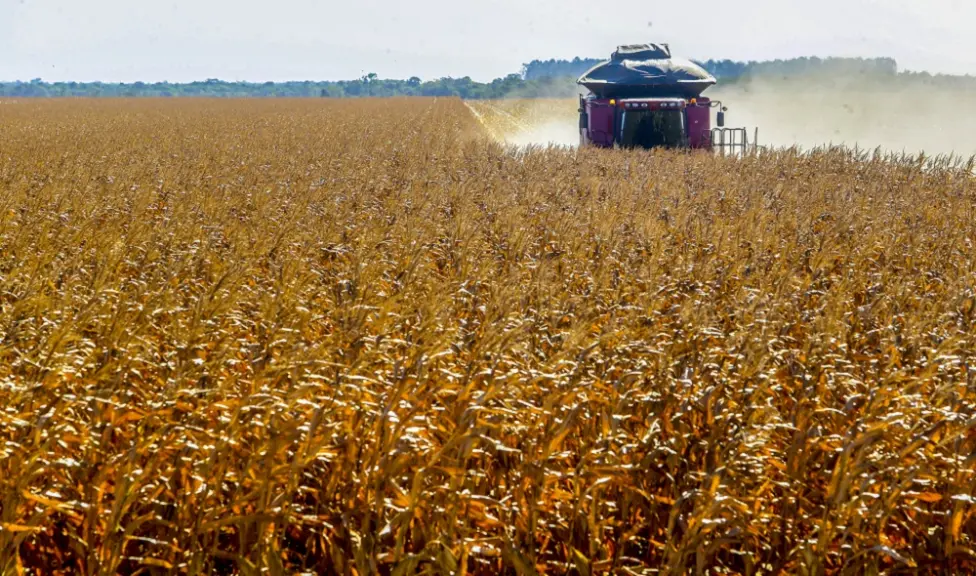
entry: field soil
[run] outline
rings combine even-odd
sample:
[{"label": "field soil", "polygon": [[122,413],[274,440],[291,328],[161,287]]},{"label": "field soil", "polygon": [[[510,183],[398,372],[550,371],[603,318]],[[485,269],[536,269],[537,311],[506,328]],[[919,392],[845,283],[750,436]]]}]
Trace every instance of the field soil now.
[{"label": "field soil", "polygon": [[14,574],[327,573],[344,574],[741,574],[966,573],[976,570],[976,380],[976,187],[970,166],[838,149],[766,152],[737,159],[696,153],[507,146],[499,121],[538,127],[550,118],[533,103],[471,107],[456,99],[368,99],[352,101],[20,101],[0,109],[0,572]]}]

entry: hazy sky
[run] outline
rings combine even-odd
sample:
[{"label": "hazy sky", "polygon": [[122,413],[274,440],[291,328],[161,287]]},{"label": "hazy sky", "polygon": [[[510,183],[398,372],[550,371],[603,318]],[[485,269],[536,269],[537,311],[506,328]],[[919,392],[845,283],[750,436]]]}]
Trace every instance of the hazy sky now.
[{"label": "hazy sky", "polygon": [[971,0],[779,0],[699,1],[497,0],[265,0],[0,0],[0,80],[22,80],[185,81],[210,78],[231,80],[348,79],[373,71],[386,78],[466,76],[483,81],[520,70],[521,64],[536,58],[607,57],[617,44],[653,41],[670,42],[674,53],[694,58],[761,59],[800,56],[892,56],[903,68],[939,72],[976,74],[976,3]]}]

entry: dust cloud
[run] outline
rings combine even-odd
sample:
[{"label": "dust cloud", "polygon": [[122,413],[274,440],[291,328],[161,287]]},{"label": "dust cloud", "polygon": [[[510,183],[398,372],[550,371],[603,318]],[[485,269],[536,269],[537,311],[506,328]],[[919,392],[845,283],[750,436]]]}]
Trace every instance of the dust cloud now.
[{"label": "dust cloud", "polygon": [[538,146],[566,146],[573,147],[579,144],[580,137],[578,129],[578,122],[571,118],[571,121],[559,120],[552,121],[537,125],[529,125],[524,129],[510,134],[504,137],[505,142],[517,146],[533,145]]},{"label": "dust cloud", "polygon": [[[871,150],[879,147],[886,151],[900,153],[953,154],[964,158],[976,153],[976,92],[940,89],[917,78],[898,77],[866,81],[862,78],[804,78],[744,81],[716,86],[704,94],[728,106],[726,126],[747,128],[751,140],[757,127],[760,145],[775,147],[797,146],[804,149],[833,144]],[[496,138],[516,146],[537,145],[577,146],[579,141],[576,99],[499,101],[481,108]]]},{"label": "dust cloud", "polygon": [[976,154],[976,114],[969,113],[976,105],[976,93],[941,90],[935,86],[926,86],[919,79],[899,78],[867,81],[858,78],[757,80],[715,87],[705,94],[729,107],[725,124],[730,127],[748,127],[751,139],[753,128],[759,127],[759,144],[780,147],[796,145],[804,149],[831,144],[914,154],[924,152],[929,155],[948,154],[965,157]]},{"label": "dust cloud", "polygon": [[465,103],[490,136],[500,142],[519,147],[530,146],[577,146],[579,142],[578,119],[578,99],[513,99],[493,101],[470,101]]},{"label": "dust cloud", "polygon": [[577,96],[571,99],[541,99],[526,105],[520,111],[526,119],[521,129],[505,136],[506,142],[518,146],[534,145],[540,146],[578,147],[580,140],[579,119],[578,114],[579,102],[578,98],[589,93],[585,88],[578,87]]}]

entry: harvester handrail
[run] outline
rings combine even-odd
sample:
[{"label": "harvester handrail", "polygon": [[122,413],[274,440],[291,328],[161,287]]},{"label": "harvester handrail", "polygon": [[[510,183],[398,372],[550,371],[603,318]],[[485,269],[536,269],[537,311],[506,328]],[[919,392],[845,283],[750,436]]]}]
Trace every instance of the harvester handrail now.
[{"label": "harvester handrail", "polygon": [[743,154],[758,150],[758,127],[755,132],[756,138],[755,142],[750,143],[748,130],[744,128],[716,127],[715,128],[704,130],[703,135],[707,140],[711,149],[717,148],[723,154],[727,151],[734,153],[738,148]]}]

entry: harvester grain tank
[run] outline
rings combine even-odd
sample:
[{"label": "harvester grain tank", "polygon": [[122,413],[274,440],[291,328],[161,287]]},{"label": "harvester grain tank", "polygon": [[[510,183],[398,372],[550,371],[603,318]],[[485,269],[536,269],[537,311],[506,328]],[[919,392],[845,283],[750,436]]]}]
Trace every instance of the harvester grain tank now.
[{"label": "harvester grain tank", "polygon": [[[687,59],[673,57],[667,43],[619,46],[610,59],[595,66],[581,76],[577,83],[589,90],[589,95],[580,97],[580,127],[581,145],[603,147],[683,148],[730,151],[744,151],[755,146],[755,140],[751,144],[745,128],[725,128],[725,108],[721,102],[702,96],[703,91],[716,84],[716,79],[701,67]],[[716,127],[711,126],[711,108],[717,108]]]}]

